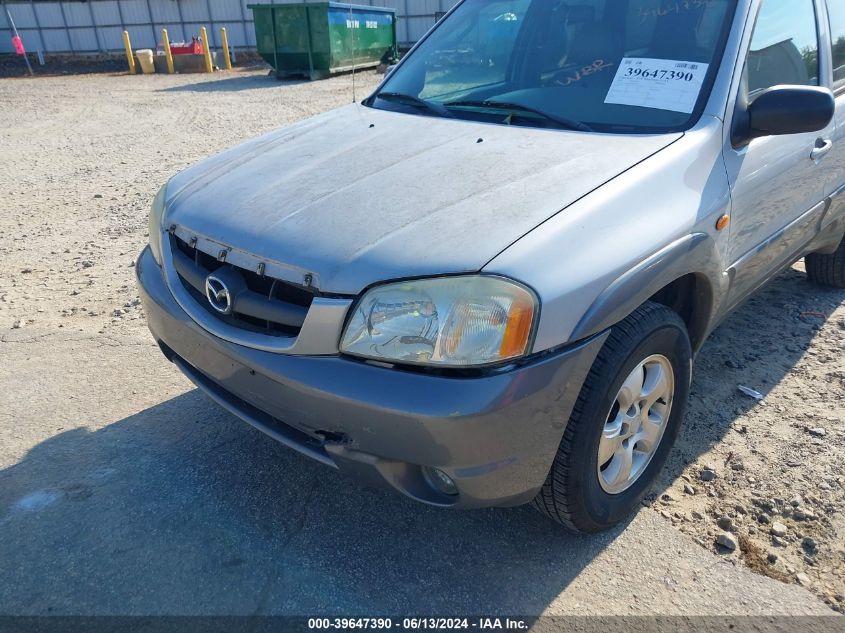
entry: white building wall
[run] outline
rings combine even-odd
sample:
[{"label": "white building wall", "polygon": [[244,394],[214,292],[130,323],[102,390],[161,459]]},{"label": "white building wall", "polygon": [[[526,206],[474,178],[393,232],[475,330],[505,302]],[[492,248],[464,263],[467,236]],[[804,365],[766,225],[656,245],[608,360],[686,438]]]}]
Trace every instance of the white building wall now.
[{"label": "white building wall", "polygon": [[[122,30],[128,30],[134,49],[155,48],[159,41],[161,28],[167,28],[171,42],[187,40],[199,33],[200,26],[208,27],[214,48],[219,46],[219,29],[226,26],[231,47],[250,48],[256,46],[251,10],[247,9],[248,4],[270,4],[273,0],[82,0],[61,2],[50,0],[0,0],[0,53],[12,52],[10,27],[6,15],[8,8],[27,50],[51,53],[86,53],[122,50]],[[399,43],[407,45],[416,41],[434,24],[435,14],[450,9],[458,0],[352,0],[353,4],[390,7],[397,9],[397,36]]]}]

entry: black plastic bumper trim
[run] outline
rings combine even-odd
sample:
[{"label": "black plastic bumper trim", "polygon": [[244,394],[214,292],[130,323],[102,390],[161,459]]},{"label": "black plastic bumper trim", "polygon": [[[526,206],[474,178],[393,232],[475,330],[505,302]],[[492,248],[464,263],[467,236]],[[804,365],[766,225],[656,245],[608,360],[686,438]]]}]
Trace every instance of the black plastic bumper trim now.
[{"label": "black plastic bumper trim", "polygon": [[317,440],[271,416],[227,391],[176,354],[170,350],[166,355],[190,380],[213,400],[236,416],[242,419],[274,439],[295,450],[332,468],[337,468],[337,465]]}]

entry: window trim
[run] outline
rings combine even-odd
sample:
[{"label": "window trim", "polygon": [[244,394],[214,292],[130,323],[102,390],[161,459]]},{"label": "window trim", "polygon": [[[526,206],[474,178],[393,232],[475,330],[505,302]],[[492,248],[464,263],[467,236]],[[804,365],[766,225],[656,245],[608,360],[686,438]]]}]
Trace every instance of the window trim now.
[{"label": "window trim", "polygon": [[[831,87],[836,98],[845,94],[845,78],[839,80],[841,84],[837,86],[837,82],[834,74],[836,69],[834,55],[834,45],[839,38],[835,38],[833,30],[833,25],[830,7],[832,4],[832,0],[826,0],[824,3],[825,18],[828,31],[829,52],[829,56],[831,68]],[[840,37],[845,39],[845,32]]]}]

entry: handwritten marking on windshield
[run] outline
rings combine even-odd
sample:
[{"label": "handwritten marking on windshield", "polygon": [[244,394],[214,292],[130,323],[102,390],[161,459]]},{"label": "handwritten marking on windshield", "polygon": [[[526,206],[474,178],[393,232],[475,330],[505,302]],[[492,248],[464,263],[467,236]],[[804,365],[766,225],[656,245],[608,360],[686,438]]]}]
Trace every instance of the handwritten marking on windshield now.
[{"label": "handwritten marking on windshield", "polygon": [[555,80],[555,83],[564,87],[567,87],[582,80],[585,77],[601,72],[606,69],[615,66],[615,64],[606,62],[601,59],[594,61],[591,65],[582,68],[574,74],[561,79]]},{"label": "handwritten marking on windshield", "polygon": [[685,11],[690,11],[703,8],[710,8],[716,5],[716,0],[680,0],[673,2],[669,2],[655,8],[638,7],[638,14],[643,23],[652,18],[657,18],[672,14],[672,13],[679,14]]}]

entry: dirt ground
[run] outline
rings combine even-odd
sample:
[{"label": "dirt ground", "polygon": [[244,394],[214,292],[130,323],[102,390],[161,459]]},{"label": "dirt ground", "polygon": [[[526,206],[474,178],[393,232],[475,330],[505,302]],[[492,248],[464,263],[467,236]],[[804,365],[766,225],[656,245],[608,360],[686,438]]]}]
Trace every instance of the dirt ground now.
[{"label": "dirt ground", "polygon": [[[134,260],[147,241],[147,211],[157,188],[180,169],[236,142],[352,100],[349,76],[320,82],[276,82],[260,72],[243,72],[225,76],[162,77],[90,76],[0,80],[0,188],[4,204],[0,217],[0,358],[5,346],[30,344],[41,353],[55,339],[57,356],[27,359],[50,367],[96,363],[99,348],[125,344],[127,358],[150,345],[134,282]],[[719,327],[697,360],[690,410],[678,445],[648,507],[718,558],[786,583],[803,585],[836,611],[845,607],[845,292],[821,289],[808,284],[798,263]],[[102,371],[58,396],[47,378],[40,385],[30,377],[13,388],[29,397],[34,412],[41,394],[51,403],[53,434],[79,424],[63,415],[60,403],[94,393],[104,407],[152,406],[165,396],[186,391],[175,371],[158,379],[161,393],[141,392]],[[45,429],[15,424],[21,414],[8,399],[0,408],[0,469],[13,467],[44,437]],[[378,81],[374,72],[357,76],[359,96]],[[739,384],[763,394],[762,402],[738,391]],[[15,367],[3,367],[7,379],[14,385]],[[717,544],[732,542],[737,542],[735,551]]]},{"label": "dirt ground", "polygon": [[[694,537],[701,545],[769,577],[807,586],[836,610],[845,611],[845,349],[845,292],[815,287],[807,282],[801,261],[758,294],[714,333],[696,362],[690,406],[680,442],[664,475],[664,491],[650,505],[683,532]],[[726,531],[734,535],[739,547],[732,552],[715,541]],[[765,396],[760,402],[737,389],[741,384]]]}]

